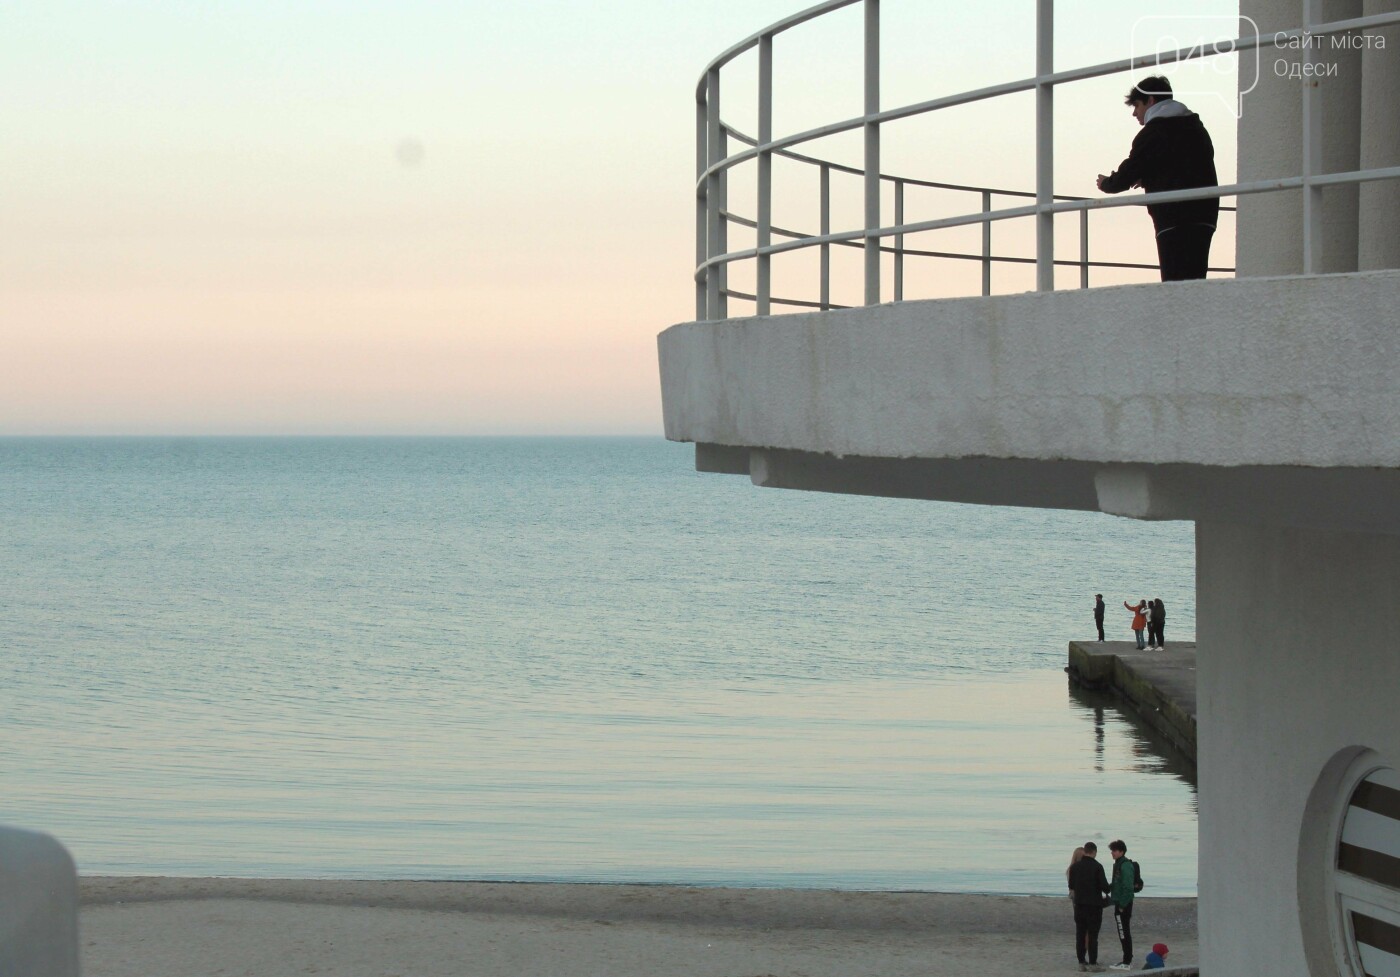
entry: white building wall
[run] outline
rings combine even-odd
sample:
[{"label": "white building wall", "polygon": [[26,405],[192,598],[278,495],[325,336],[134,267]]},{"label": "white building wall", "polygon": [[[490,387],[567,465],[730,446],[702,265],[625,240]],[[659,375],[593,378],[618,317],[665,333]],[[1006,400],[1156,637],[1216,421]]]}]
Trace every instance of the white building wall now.
[{"label": "white building wall", "polygon": [[[1395,691],[1400,688],[1400,537],[1202,522],[1197,527],[1198,674],[1200,809],[1200,936],[1202,972],[1330,976],[1338,972],[1330,947],[1333,924],[1323,871],[1300,876],[1298,864],[1331,864],[1329,824],[1310,796],[1334,756],[1357,747],[1371,747],[1391,764],[1400,765],[1400,725],[1395,716]],[[1308,86],[1315,87],[1321,115],[1321,172],[1394,164],[1400,144],[1400,116],[1379,106],[1393,105],[1400,74],[1400,50],[1340,51],[1329,42],[1311,50],[1265,50],[1259,88],[1246,97],[1239,129],[1239,178],[1249,180],[1302,172],[1301,109]],[[1385,183],[1323,191],[1315,272],[1400,266],[1400,186]],[[1241,278],[1302,272],[1302,194],[1289,192],[1241,200],[1237,244]],[[1240,11],[1267,33],[1299,24],[1302,5],[1295,0],[1242,0]],[[1344,19],[1395,8],[1389,0],[1324,0],[1316,6],[1320,20]],[[1274,62],[1301,63],[1311,56],[1336,70],[1319,82],[1279,77]]]},{"label": "white building wall", "polygon": [[[1371,747],[1393,766],[1400,767],[1400,729],[1396,698],[1400,683],[1400,538],[1200,523],[1197,534],[1200,865],[1199,923],[1202,973],[1319,976],[1330,971],[1310,970],[1305,959],[1304,926],[1325,940],[1330,921],[1314,907],[1316,879],[1299,881],[1299,849],[1310,792],[1332,757],[1351,746]],[[1304,857],[1330,861],[1330,852],[1313,850]]]}]

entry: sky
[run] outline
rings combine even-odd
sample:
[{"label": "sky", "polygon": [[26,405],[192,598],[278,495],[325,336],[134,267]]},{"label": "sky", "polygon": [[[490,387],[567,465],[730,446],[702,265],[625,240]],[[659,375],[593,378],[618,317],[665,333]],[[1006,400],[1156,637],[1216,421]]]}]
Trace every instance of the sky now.
[{"label": "sky", "polygon": [[[660,434],[655,334],[694,316],[694,87],[711,57],[804,6],[803,0],[516,0],[512,2],[207,0],[5,0],[0,22],[0,434]],[[1034,74],[1034,0],[988,0],[980,5],[882,0],[882,105],[886,108]],[[884,169],[931,180],[1032,189],[1034,180],[1032,99],[1025,94],[884,127]],[[775,128],[781,134],[860,114],[860,6],[797,27],[775,42]],[[1121,99],[1133,79],[1118,76],[1064,87],[1056,94],[1056,192],[1093,195],[1093,176],[1117,165],[1137,129]],[[1141,22],[1142,12],[1094,0],[1059,6],[1055,57],[1058,68],[1128,57],[1174,26]],[[1233,68],[1199,68],[1187,86],[1208,93],[1188,100],[1214,133],[1223,183],[1234,178]],[[1096,258],[1151,261],[1147,216],[1137,208],[1094,216]],[[775,223],[815,228],[815,176],[790,163],[775,169]],[[909,297],[935,297],[975,289],[976,265],[928,262],[909,271]],[[725,118],[753,132],[756,76],[752,54],[725,69]],[[1237,7],[1207,0],[1173,5],[1185,37],[1230,35]],[[814,297],[814,254],[775,258],[776,292]],[[970,210],[963,196],[910,195],[908,220]],[[859,301],[858,252],[838,254],[836,301]],[[855,184],[834,188],[837,228],[860,218]],[[980,230],[907,241],[913,248],[977,247]],[[839,136],[806,151],[858,164],[859,142]],[[752,208],[753,165],[734,172],[730,205]],[[998,274],[996,291],[1024,291],[1032,281],[1015,268]],[[997,246],[1024,243],[1030,227],[997,226]],[[1063,252],[1077,250],[1077,220],[1056,227]]]}]

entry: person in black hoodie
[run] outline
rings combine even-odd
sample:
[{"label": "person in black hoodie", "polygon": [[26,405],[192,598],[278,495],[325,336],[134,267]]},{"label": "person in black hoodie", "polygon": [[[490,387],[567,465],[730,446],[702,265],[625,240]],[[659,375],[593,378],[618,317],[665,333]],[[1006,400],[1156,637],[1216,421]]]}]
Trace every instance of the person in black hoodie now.
[{"label": "person in black hoodie", "polygon": [[1070,865],[1067,873],[1068,887],[1073,904],[1076,929],[1076,954],[1081,972],[1093,966],[1097,968],[1098,936],[1102,923],[1105,894],[1111,890],[1102,865],[1096,860],[1097,846],[1091,840],[1083,845],[1084,855]]},{"label": "person in black hoodie", "polygon": [[[1168,79],[1158,76],[1144,79],[1128,93],[1126,101],[1142,129],[1132,143],[1130,154],[1112,174],[1097,176],[1099,190],[1112,195],[1137,186],[1151,192],[1218,186],[1212,139],[1198,116],[1174,98]],[[1219,197],[1151,205],[1147,207],[1154,224],[1162,281],[1204,279],[1207,272],[1209,251],[1219,212]]]}]

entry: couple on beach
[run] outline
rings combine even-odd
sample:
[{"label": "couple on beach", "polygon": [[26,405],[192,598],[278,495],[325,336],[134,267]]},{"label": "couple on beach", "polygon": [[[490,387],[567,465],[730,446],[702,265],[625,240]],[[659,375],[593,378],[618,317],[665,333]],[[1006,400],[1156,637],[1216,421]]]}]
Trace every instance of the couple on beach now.
[{"label": "couple on beach", "polygon": [[[1130,970],[1133,955],[1131,929],[1134,895],[1143,888],[1137,863],[1126,858],[1126,844],[1121,840],[1115,840],[1108,846],[1114,860],[1111,881],[1105,875],[1103,867],[1097,860],[1097,844],[1090,841],[1075,850],[1066,873],[1076,928],[1075,950],[1080,970],[1104,970],[1098,963],[1098,936],[1105,906],[1112,905],[1122,950],[1122,962],[1111,966],[1116,970]],[[1152,956],[1157,956],[1156,966],[1162,966],[1161,958],[1166,952],[1166,945],[1155,945],[1148,966],[1153,967]]]}]

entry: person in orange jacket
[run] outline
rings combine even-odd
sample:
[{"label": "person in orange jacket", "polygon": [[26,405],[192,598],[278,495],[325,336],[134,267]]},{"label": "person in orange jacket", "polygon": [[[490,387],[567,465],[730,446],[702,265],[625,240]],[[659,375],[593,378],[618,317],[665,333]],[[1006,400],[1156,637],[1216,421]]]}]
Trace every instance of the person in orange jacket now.
[{"label": "person in orange jacket", "polygon": [[1147,623],[1147,600],[1141,600],[1135,607],[1124,601],[1124,607],[1134,614],[1130,627],[1135,632],[1137,649],[1145,650],[1144,630]]}]

